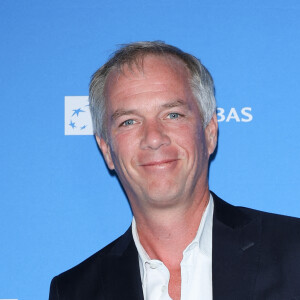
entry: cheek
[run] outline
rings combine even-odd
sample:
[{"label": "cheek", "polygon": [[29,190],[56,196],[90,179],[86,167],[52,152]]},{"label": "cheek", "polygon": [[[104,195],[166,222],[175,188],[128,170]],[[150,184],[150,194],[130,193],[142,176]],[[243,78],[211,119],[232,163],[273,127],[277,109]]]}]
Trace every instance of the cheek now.
[{"label": "cheek", "polygon": [[195,126],[182,126],[179,130],[179,127],[176,135],[177,136],[173,138],[176,139],[176,143],[183,148],[186,153],[192,158],[193,156],[192,160],[197,159],[198,156],[207,157],[208,155],[208,151],[207,151],[205,135],[201,125],[197,127]]},{"label": "cheek", "polygon": [[134,137],[132,133],[127,132],[125,133],[119,134],[114,137],[111,143],[112,147],[112,151],[113,161],[117,160],[119,163],[121,160],[125,162],[131,160],[132,156],[136,153],[137,149],[136,150],[137,144],[137,137]]},{"label": "cheek", "polygon": [[194,126],[184,124],[179,126],[178,127],[170,132],[170,135],[172,135],[174,139],[181,142],[181,144],[192,145],[196,144],[197,142],[198,141],[202,139],[202,135],[200,130],[199,130]]}]

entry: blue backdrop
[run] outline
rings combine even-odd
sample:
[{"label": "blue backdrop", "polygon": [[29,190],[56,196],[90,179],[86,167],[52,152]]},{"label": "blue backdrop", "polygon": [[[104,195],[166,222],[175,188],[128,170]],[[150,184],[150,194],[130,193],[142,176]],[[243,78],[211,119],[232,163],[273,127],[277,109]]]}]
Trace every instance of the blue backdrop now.
[{"label": "blue backdrop", "polygon": [[1,94],[1,137],[0,158],[1,162],[0,193],[0,298],[30,300],[47,299],[50,281],[53,276],[75,265],[101,248],[126,230],[131,221],[130,208],[115,177],[109,175],[92,135],[64,135],[71,119],[65,120],[65,96],[87,96],[90,75],[104,63],[117,44],[141,40],[163,40],[199,57],[211,72],[215,80],[220,124],[218,152],[210,170],[210,188],[220,196],[233,204],[300,217],[299,160],[300,140],[298,115],[300,110],[300,2],[296,0],[246,0],[126,1],[67,0],[63,1],[2,0],[0,8],[1,60],[0,74]]}]

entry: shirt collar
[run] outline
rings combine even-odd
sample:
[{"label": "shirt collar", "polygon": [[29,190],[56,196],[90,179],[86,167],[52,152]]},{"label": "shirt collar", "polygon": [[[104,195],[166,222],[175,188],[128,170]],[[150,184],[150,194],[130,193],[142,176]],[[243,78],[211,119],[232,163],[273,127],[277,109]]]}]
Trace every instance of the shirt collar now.
[{"label": "shirt collar", "polygon": [[139,256],[144,264],[145,262],[150,260],[150,258],[149,256],[141,244],[139,238],[136,226],[136,222],[134,217],[133,215],[132,226],[132,233],[135,244],[138,251]]},{"label": "shirt collar", "polygon": [[210,196],[208,204],[202,216],[200,224],[196,235],[192,242],[189,244],[183,252],[183,254],[191,250],[196,246],[198,246],[201,253],[206,256],[209,257],[211,256],[212,242],[212,229],[213,215],[214,205],[212,196],[210,193]]}]

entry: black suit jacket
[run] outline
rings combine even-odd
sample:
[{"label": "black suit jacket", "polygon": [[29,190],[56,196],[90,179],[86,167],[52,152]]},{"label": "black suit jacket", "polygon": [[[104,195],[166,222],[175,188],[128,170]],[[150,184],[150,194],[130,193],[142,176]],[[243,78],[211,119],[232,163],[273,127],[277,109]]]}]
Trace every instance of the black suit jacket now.
[{"label": "black suit jacket", "polygon": [[[241,207],[235,207],[225,202],[213,194],[214,201],[212,266],[213,300],[246,300],[250,299],[265,300],[300,300],[300,219],[261,212]],[[51,283],[49,300],[143,300],[143,295],[138,260],[138,256],[131,232],[130,227],[125,234],[77,266],[53,278]]]}]

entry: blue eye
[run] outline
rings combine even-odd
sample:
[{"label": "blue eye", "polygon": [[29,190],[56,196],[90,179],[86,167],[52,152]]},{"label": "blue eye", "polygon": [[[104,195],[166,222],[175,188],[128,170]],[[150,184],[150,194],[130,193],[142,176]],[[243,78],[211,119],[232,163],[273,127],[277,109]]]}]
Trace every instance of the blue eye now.
[{"label": "blue eye", "polygon": [[123,126],[127,126],[132,125],[136,122],[134,120],[130,119],[125,121],[120,125]]},{"label": "blue eye", "polygon": [[179,118],[180,114],[178,113],[172,113],[168,114],[168,117],[171,119],[175,119]]}]

